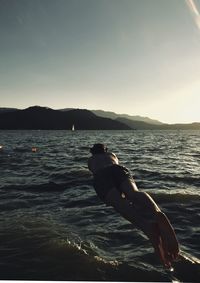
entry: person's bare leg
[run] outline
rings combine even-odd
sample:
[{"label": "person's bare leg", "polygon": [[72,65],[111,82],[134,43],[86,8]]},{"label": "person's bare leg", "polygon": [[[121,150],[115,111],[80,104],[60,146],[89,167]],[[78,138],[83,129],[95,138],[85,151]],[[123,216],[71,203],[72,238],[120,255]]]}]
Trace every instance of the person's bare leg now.
[{"label": "person's bare leg", "polygon": [[[127,199],[130,201],[137,212],[144,220],[144,225],[141,221],[141,228],[144,232],[150,239],[153,243],[156,233],[159,233],[159,236],[161,239],[159,255],[161,253],[168,263],[169,262],[172,261],[178,257],[179,249],[178,242],[174,230],[165,214],[163,213],[151,197],[146,193],[138,191],[136,184],[131,180],[127,180],[121,185],[121,189],[124,193]],[[154,227],[150,228],[148,222],[149,220]],[[157,250],[156,246],[153,247]],[[158,243],[157,239],[155,243]],[[156,228],[155,224],[158,226]]]},{"label": "person's bare leg", "polygon": [[123,217],[132,223],[138,228],[141,229],[150,240],[163,265],[169,265],[168,261],[166,261],[164,254],[164,252],[162,246],[162,240],[157,230],[158,230],[157,224],[148,221],[148,219],[144,219],[144,218],[140,216],[140,213],[138,213],[138,209],[135,209],[130,202],[130,201],[125,198],[122,198],[121,194],[120,193],[117,189],[113,188],[109,192],[106,197],[105,203],[114,207],[116,211],[120,213]]}]

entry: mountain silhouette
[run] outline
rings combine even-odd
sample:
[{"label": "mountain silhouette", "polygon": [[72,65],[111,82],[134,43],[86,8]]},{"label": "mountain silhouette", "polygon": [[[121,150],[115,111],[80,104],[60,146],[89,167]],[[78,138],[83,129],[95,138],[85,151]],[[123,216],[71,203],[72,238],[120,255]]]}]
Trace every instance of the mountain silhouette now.
[{"label": "mountain silhouette", "polygon": [[[129,120],[136,121],[141,121],[150,124],[160,125],[163,124],[163,123],[157,120],[146,117],[141,116],[137,115],[132,116],[134,115],[122,114],[118,114],[114,112],[110,111],[98,110],[89,110],[92,112],[96,115],[100,117],[109,118],[114,120],[120,118],[125,118]],[[63,111],[68,111],[73,109],[75,108],[66,108],[62,109],[59,110]]]},{"label": "mountain silhouette", "polygon": [[195,123],[182,124],[178,123],[180,124],[154,124],[148,123],[141,121],[134,121],[129,119],[123,118],[119,117],[121,118],[117,118],[116,121],[119,121],[128,126],[132,129],[137,130],[200,130],[200,123],[194,122]]},{"label": "mountain silhouette", "polygon": [[90,110],[96,115],[102,117],[110,118],[112,119],[125,118],[129,120],[135,121],[139,121],[144,122],[150,124],[160,125],[163,124],[163,123],[157,120],[146,117],[141,116],[137,115],[132,116],[134,115],[122,114],[118,114],[114,112],[109,111],[97,110]]},{"label": "mountain silhouette", "polygon": [[7,111],[0,112],[0,129],[30,129],[61,130],[65,129],[67,130],[71,129],[72,124],[74,124],[76,130],[96,130],[94,129],[103,130],[127,130],[131,128],[124,124],[119,121],[115,121],[111,119],[99,117],[90,111],[89,110],[75,109],[65,112],[58,110],[54,110],[50,108],[37,106],[33,106],[26,109],[20,110]]},{"label": "mountain silhouette", "polygon": [[[117,114],[113,112],[98,110],[94,113],[93,110],[69,108],[54,110],[48,107],[34,106],[21,110],[14,108],[0,108],[0,129],[34,129],[57,130],[70,130],[73,124],[76,130],[131,130],[129,129],[138,130],[200,130],[200,123],[197,122],[185,124],[167,124],[145,117],[139,117],[142,119],[136,120],[138,116],[132,116],[124,114]],[[104,113],[106,117],[103,117]]]}]

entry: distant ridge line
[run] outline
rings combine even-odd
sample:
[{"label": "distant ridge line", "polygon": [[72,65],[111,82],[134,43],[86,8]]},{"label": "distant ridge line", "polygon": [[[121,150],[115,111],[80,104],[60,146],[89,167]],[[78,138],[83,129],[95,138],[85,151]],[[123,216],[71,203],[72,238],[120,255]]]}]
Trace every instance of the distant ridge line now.
[{"label": "distant ridge line", "polygon": [[[159,125],[163,124],[163,123],[157,120],[146,117],[141,116],[137,115],[119,114],[116,113],[111,111],[97,110],[88,110],[94,113],[96,115],[100,117],[103,117],[112,119],[116,119],[120,117],[126,118],[135,121],[142,121],[150,124],[154,124]],[[63,109],[59,109],[62,111],[68,111],[76,108],[65,108]]]},{"label": "distant ridge line", "polygon": [[48,107],[36,106],[30,106],[30,107],[23,109],[0,107],[0,129],[67,129],[71,129],[72,124],[76,124],[76,130],[200,130],[200,123],[196,122],[184,124],[180,123],[172,124],[163,123],[157,120],[151,119],[147,117],[137,116],[133,116],[125,114],[116,114],[115,112],[100,110],[91,110],[75,108],[65,108],[56,110]]},{"label": "distant ridge line", "polygon": [[119,121],[106,118],[98,117],[92,112],[88,110],[84,109],[74,109],[67,111],[56,110],[46,107],[36,106],[32,106],[25,109],[15,109],[7,111],[6,112],[4,107],[2,112],[0,108],[0,129],[27,129],[34,130],[32,129],[51,130],[71,130],[72,125],[74,124],[77,130],[130,130],[131,128],[127,125]]}]

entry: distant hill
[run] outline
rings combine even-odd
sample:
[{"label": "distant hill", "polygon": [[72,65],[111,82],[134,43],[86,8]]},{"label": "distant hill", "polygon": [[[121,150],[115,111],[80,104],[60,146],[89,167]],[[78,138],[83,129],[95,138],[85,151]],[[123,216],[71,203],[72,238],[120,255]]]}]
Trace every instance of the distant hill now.
[{"label": "distant hill", "polygon": [[18,110],[17,108],[12,108],[0,107],[0,115],[1,113],[12,112]]},{"label": "distant hill", "polygon": [[154,124],[147,123],[143,121],[134,121],[126,118],[120,117],[115,120],[118,121],[119,121],[125,124],[131,128],[131,129],[138,130],[154,130],[161,129],[161,128],[163,124],[158,125]]},{"label": "distant hill", "polygon": [[76,130],[96,130],[94,129],[103,130],[127,130],[131,128],[119,121],[115,121],[111,119],[98,117],[92,112],[87,110],[75,109],[65,112],[58,110],[54,110],[46,107],[34,106],[26,109],[21,110],[5,111],[0,111],[0,129],[56,129],[66,129],[70,130],[73,123]]},{"label": "distant hill", "polygon": [[137,115],[131,116],[133,115],[122,114],[118,114],[114,112],[109,111],[97,110],[91,110],[92,112],[98,116],[103,117],[114,119],[120,118],[124,118],[135,121],[140,121],[145,122],[149,124],[153,124],[158,125],[164,124],[163,123],[157,120],[146,117],[144,117]]},{"label": "distant hill", "polygon": [[[0,129],[66,129],[70,130],[74,123],[76,130],[131,130],[129,129],[138,130],[200,130],[200,123],[178,124],[165,124],[147,117],[133,116],[100,110],[94,110],[90,111],[86,109],[65,108],[65,109],[56,110],[46,107],[34,106],[21,110],[14,108],[0,108]],[[133,120],[138,118],[136,117],[141,117],[141,120]],[[103,117],[104,114],[107,117]]]},{"label": "distant hill", "polygon": [[161,126],[161,129],[165,129],[180,130],[200,130],[200,123],[198,122],[193,122],[195,123],[179,124],[181,123],[177,124],[164,124],[162,128]]},{"label": "distant hill", "polygon": [[121,122],[125,124],[131,128],[131,129],[138,130],[200,130],[200,123],[196,123],[180,124],[158,124],[160,125],[146,123],[142,121],[134,121],[124,118],[117,118],[116,120]]}]

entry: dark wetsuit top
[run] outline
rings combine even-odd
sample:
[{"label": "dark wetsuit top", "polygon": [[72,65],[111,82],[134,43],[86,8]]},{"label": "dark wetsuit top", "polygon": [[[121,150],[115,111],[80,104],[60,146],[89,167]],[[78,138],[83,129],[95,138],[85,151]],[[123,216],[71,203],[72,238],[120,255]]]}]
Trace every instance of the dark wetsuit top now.
[{"label": "dark wetsuit top", "polygon": [[120,190],[120,186],[126,179],[130,179],[133,180],[133,179],[129,171],[126,167],[116,164],[111,165],[100,170],[96,173],[94,175],[94,187],[96,191],[97,194],[102,201],[104,201],[107,194],[110,190],[114,187],[121,192],[123,192]]}]

